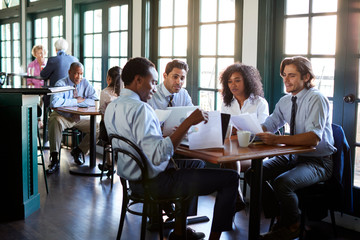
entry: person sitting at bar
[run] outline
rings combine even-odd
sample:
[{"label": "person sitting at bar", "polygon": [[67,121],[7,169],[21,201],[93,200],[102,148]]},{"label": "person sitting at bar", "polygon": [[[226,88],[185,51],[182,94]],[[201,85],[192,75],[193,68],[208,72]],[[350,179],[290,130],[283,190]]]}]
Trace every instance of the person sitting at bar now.
[{"label": "person sitting at bar", "polygon": [[[221,108],[221,112],[233,115],[239,115],[245,113],[256,114],[259,123],[263,123],[269,115],[269,109],[267,101],[263,97],[264,95],[259,71],[255,68],[251,66],[239,63],[234,63],[225,69],[220,76],[220,81],[222,85],[222,92],[223,102]],[[251,160],[246,161],[240,161],[229,163],[225,163],[221,164],[221,167],[235,170],[240,172],[242,166],[244,172],[251,166]],[[237,210],[243,210],[246,206],[243,200],[242,192],[239,191],[237,199]],[[236,135],[237,129],[230,124],[228,134]]]},{"label": "person sitting at bar", "polygon": [[[73,114],[58,112],[56,110],[51,113],[49,120],[49,132],[50,154],[50,164],[47,173],[51,174],[59,170],[60,162],[58,158],[59,148],[61,143],[62,133],[64,129],[74,127],[86,134],[79,145],[80,146],[74,148],[71,152],[72,155],[76,164],[81,165],[85,163],[84,155],[88,152],[90,144],[90,117]],[[74,87],[74,91],[69,91],[58,93],[51,95],[51,101],[50,106],[51,108],[64,107],[75,107],[80,105],[95,106],[95,102],[98,98],[95,90],[89,82],[89,81],[83,78],[83,65],[79,62],[75,62],[70,65],[68,73],[68,77],[61,79],[56,82],[55,86],[58,87],[70,86]],[[98,135],[98,130],[96,134]]]},{"label": "person sitting at bar", "polygon": [[[286,92],[290,94],[283,96],[276,105],[274,111],[265,121],[262,125],[264,132],[257,134],[265,144],[272,145],[278,144],[312,146],[317,147],[314,152],[292,155],[274,157],[264,162],[263,167],[263,208],[265,217],[276,217],[277,221],[269,233],[262,235],[262,239],[271,240],[280,239],[284,240],[298,238],[300,231],[300,211],[298,205],[298,199],[295,191],[300,189],[331,178],[333,164],[331,156],[336,150],[334,146],[330,116],[330,108],[328,99],[318,90],[314,88],[314,84],[315,76],[312,69],[311,63],[307,58],[299,56],[286,58],[281,62],[280,69],[280,74],[283,80]],[[273,135],[278,129],[283,127],[286,123],[290,123],[290,135]],[[251,186],[251,167],[245,174],[246,178]]]},{"label": "person sitting at bar", "polygon": [[166,65],[165,71],[163,74],[164,79],[163,83],[157,85],[157,89],[155,95],[147,102],[155,109],[159,109],[163,110],[168,107],[183,106],[193,106],[192,100],[189,94],[186,89],[182,87],[185,82],[186,76],[189,69],[188,65],[184,62],[179,60],[173,60]]},{"label": "person sitting at bar", "polygon": [[[232,220],[235,213],[235,202],[239,179],[239,174],[233,170],[223,169],[195,169],[191,167],[197,160],[171,160],[175,150],[191,126],[207,120],[207,113],[199,109],[195,110],[170,136],[163,138],[160,123],[153,109],[146,103],[154,93],[158,77],[154,64],[145,58],[133,58],[128,61],[122,70],[122,79],[126,88],[121,90],[119,97],[108,105],[105,114],[105,124],[108,134],[115,134],[126,137],[140,148],[148,159],[148,168],[150,179],[149,184],[149,191],[153,193],[155,197],[159,198],[206,195],[217,192],[212,225],[209,239],[219,239],[222,231],[232,230]],[[141,177],[141,172],[135,163],[125,156],[121,156],[117,162],[118,175],[128,180],[132,191],[141,191],[143,185],[138,181]],[[175,230],[169,235],[169,240],[185,239],[181,231],[181,222],[176,214],[175,219]],[[187,239],[201,239],[206,236],[202,233],[197,233],[188,227],[187,232]],[[113,148],[118,148],[120,143],[114,140],[112,144]]]}]

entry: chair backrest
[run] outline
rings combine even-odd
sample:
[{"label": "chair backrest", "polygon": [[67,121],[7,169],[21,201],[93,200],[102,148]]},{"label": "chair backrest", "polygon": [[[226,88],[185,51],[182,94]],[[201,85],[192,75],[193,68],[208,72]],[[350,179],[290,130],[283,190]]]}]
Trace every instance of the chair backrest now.
[{"label": "chair backrest", "polygon": [[337,196],[332,199],[333,205],[335,209],[343,211],[352,212],[353,208],[353,203],[352,199],[353,195],[352,188],[352,167],[350,149],[349,145],[346,139],[345,134],[341,126],[332,123],[332,128],[334,140],[334,146],[338,149],[333,155],[333,173],[332,178],[328,181],[330,182],[329,186],[331,191],[336,191]]},{"label": "chair backrest", "polygon": [[141,171],[141,175],[143,180],[145,180],[149,179],[148,175],[148,171],[146,163],[147,163],[147,159],[145,155],[139,147],[131,141],[125,137],[114,134],[109,134],[109,141],[111,144],[113,146],[113,140],[116,139],[126,144],[131,148],[137,153],[139,157],[135,156],[135,154],[123,148],[115,148],[113,147],[113,156],[114,156],[117,163],[118,158],[118,153],[120,152],[128,156],[137,163],[137,164]]}]

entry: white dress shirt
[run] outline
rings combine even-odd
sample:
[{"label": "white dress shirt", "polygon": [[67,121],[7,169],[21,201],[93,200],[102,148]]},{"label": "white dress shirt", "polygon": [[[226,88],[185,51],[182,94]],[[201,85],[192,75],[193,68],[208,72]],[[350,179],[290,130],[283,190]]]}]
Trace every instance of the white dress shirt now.
[{"label": "white dress shirt", "polygon": [[259,96],[258,98],[254,98],[253,94],[247,99],[245,100],[243,105],[241,109],[239,104],[237,100],[234,98],[233,99],[230,106],[225,106],[224,102],[221,108],[221,112],[226,113],[233,115],[239,115],[245,113],[256,113],[257,118],[260,124],[264,122],[265,120],[269,115],[269,109],[267,101],[263,98]]},{"label": "white dress shirt", "polygon": [[[105,124],[108,134],[116,134],[125,137],[137,145],[143,151],[147,158],[148,164],[149,177],[153,178],[166,169],[170,159],[174,153],[174,149],[170,137],[163,138],[160,126],[160,123],[153,109],[146,103],[141,101],[138,94],[128,89],[125,88],[120,91],[120,96],[108,105],[105,114]],[[119,152],[119,157],[117,165],[118,169],[118,174],[122,177],[129,180],[137,180],[140,178],[141,174],[140,168],[138,168],[136,162],[127,157]],[[124,143],[120,143],[121,146],[127,146],[124,148],[137,155],[133,150]],[[112,147],[114,148],[119,147],[119,141],[114,140]]]},{"label": "white dress shirt", "polygon": [[[158,109],[165,110],[168,106],[169,101],[172,94],[167,90],[163,82],[159,85],[157,85],[156,93],[153,96],[148,102],[153,109]],[[173,95],[174,95],[172,102],[172,107],[181,106],[193,106],[192,100],[186,89],[182,88],[181,89],[178,93],[174,93]]]}]

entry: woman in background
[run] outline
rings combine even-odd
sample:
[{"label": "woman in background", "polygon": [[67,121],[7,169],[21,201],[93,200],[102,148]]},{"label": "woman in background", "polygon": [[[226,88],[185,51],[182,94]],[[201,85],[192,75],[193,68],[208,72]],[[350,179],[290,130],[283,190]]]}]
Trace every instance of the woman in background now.
[{"label": "woman in background", "polygon": [[[108,86],[100,92],[100,99],[99,110],[101,114],[102,118],[100,124],[100,129],[99,140],[103,146],[108,142],[108,137],[106,129],[104,124],[104,120],[103,120],[106,108],[110,102],[116,99],[120,95],[120,90],[124,87],[121,78],[121,67],[116,66],[109,69],[107,75],[106,81]],[[110,171],[111,169],[111,157],[109,153],[106,157],[106,163],[104,167],[103,164],[98,164],[99,170]]]},{"label": "woman in background", "polygon": [[[222,91],[223,103],[221,108],[221,112],[233,115],[239,115],[245,113],[255,114],[259,123],[263,123],[269,114],[268,102],[262,97],[264,96],[260,74],[256,68],[240,63],[234,63],[226,68],[222,73],[220,77],[220,81],[222,85]],[[223,168],[233,169],[240,172],[241,168],[240,161],[237,161],[238,162],[222,164]],[[241,191],[239,191],[237,202],[237,210],[242,210],[245,206]],[[251,161],[247,160],[248,161],[241,161],[243,167],[243,171],[250,167]],[[236,135],[237,129],[230,125],[230,131],[232,135]]]},{"label": "woman in background", "polygon": [[[35,56],[35,60],[29,63],[28,68],[28,75],[31,76],[40,76],[40,74],[41,70],[45,67],[46,63],[45,57],[44,56],[46,55],[46,51],[43,47],[42,45],[35,45],[32,49],[32,54],[34,58]],[[44,84],[44,80],[28,78],[27,81],[27,85],[33,87],[37,88],[41,88]]]}]

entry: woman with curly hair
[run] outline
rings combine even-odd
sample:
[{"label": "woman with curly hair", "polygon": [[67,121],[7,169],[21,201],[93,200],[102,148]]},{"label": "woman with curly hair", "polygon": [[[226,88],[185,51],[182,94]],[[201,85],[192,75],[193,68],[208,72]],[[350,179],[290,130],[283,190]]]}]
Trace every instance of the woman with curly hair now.
[{"label": "woman with curly hair", "polygon": [[[269,114],[268,102],[262,97],[264,96],[260,74],[256,68],[240,63],[234,63],[225,69],[220,76],[220,81],[222,85],[222,92],[223,102],[221,112],[233,115],[239,115],[245,113],[255,113],[260,124],[263,123]],[[233,169],[240,172],[241,168],[239,160],[238,162],[222,164],[223,168]],[[239,192],[237,202],[237,210],[240,211],[246,207],[240,190]],[[243,171],[250,167],[251,162],[249,160],[240,162],[243,166]],[[231,132],[234,136],[236,133],[236,129],[231,126]]]}]

